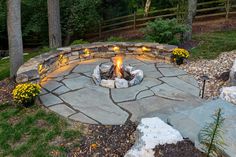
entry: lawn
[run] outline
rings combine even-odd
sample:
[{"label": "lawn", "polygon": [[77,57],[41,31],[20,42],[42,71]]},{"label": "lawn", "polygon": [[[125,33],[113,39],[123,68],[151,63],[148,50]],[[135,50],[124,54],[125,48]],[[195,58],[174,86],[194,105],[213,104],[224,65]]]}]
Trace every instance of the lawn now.
[{"label": "lawn", "polygon": [[191,50],[191,58],[192,60],[199,59],[213,59],[217,57],[220,53],[233,50],[236,50],[236,30],[232,30],[230,31],[215,32],[211,33],[197,34],[193,36],[193,40],[198,41],[199,43],[199,45]]},{"label": "lawn", "polygon": [[70,127],[68,123],[57,115],[51,112],[48,112],[38,106],[34,106],[29,108],[18,107],[6,104],[4,105],[0,105],[0,156],[26,156],[24,157],[33,156],[37,157],[56,156],[66,156],[68,150],[72,149],[78,146],[80,137],[81,137],[81,132],[77,130],[69,129]]},{"label": "lawn", "polygon": [[[9,77],[10,73],[10,68],[9,59],[2,59],[4,60],[0,60],[0,80],[2,80],[6,78],[7,77]],[[24,61],[26,61],[30,59],[31,58],[43,53],[50,51],[50,49],[46,47],[44,47],[38,50],[30,51],[26,51],[23,53],[27,53],[29,54],[24,56]]]}]

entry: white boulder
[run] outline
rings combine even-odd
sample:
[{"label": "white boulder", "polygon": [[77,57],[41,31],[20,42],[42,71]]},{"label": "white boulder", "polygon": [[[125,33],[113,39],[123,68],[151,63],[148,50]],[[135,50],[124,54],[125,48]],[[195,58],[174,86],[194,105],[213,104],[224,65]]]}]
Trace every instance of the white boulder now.
[{"label": "white boulder", "polygon": [[158,117],[154,117],[152,118],[143,118],[137,128],[138,133],[138,137],[134,146],[126,153],[125,157],[154,157],[154,153],[156,153],[152,150],[154,149],[156,145],[170,144],[174,143],[175,144],[179,141],[183,140],[183,138],[179,132],[171,127],[171,126],[167,124],[159,118]]},{"label": "white boulder", "polygon": [[101,83],[100,68],[98,64],[94,70],[94,73],[93,71],[92,77],[95,83],[98,85]]},{"label": "white boulder", "polygon": [[223,87],[221,90],[220,98],[229,102],[236,104],[236,86],[232,86],[230,87]]},{"label": "white boulder", "polygon": [[107,80],[103,79],[102,78],[101,83],[100,85],[104,87],[111,88],[115,88],[115,81],[113,80]]},{"label": "white boulder", "polygon": [[116,88],[127,88],[128,86],[128,81],[124,79],[116,78],[115,79],[115,84]]},{"label": "white boulder", "polygon": [[234,62],[230,72],[230,81],[231,85],[235,86],[236,84],[236,60],[234,60]]}]

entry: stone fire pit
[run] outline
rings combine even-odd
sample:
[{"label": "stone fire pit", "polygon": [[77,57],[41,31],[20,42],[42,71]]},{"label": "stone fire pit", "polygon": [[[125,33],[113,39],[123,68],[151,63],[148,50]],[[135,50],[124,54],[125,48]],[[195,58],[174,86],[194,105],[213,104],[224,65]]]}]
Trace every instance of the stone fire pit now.
[{"label": "stone fire pit", "polygon": [[[140,120],[143,117],[151,117],[157,114],[161,118],[171,114],[198,106],[200,102],[198,98],[199,94],[198,82],[184,71],[169,62],[171,52],[175,46],[152,43],[94,43],[92,44],[81,45],[64,48],[61,48],[54,52],[47,53],[33,58],[27,62],[18,70],[16,80],[18,83],[27,82],[38,82],[42,88],[38,103],[59,114],[67,118],[84,123],[110,125],[118,125],[123,124],[130,120],[135,122]],[[116,59],[122,55],[122,62]]]},{"label": "stone fire pit", "polygon": [[112,63],[114,63],[110,65],[108,64],[101,64],[96,66],[96,68],[95,68],[92,76],[95,83],[104,87],[111,88],[125,88],[133,86],[141,83],[142,80],[144,75],[142,70],[138,69],[136,69],[133,67],[132,66],[123,64],[123,56],[117,56],[112,58]]}]

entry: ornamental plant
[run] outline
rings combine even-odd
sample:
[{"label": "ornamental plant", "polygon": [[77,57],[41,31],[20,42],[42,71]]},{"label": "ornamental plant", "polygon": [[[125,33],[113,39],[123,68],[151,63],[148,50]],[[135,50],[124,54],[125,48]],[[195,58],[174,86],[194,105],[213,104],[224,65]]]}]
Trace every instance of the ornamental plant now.
[{"label": "ornamental plant", "polygon": [[20,84],[16,86],[12,93],[14,101],[18,104],[29,105],[31,105],[37,96],[39,95],[40,91],[40,86],[38,84],[30,83],[23,83],[25,84]]},{"label": "ornamental plant", "polygon": [[186,58],[186,60],[189,56],[189,52],[187,50],[180,48],[175,48],[172,53],[173,57],[177,59],[180,58]]}]

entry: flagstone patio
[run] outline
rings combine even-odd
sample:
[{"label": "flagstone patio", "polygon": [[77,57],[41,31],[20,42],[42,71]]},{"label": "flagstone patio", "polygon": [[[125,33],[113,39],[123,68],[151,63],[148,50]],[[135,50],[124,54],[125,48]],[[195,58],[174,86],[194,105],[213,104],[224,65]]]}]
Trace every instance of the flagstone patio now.
[{"label": "flagstone patio", "polygon": [[191,76],[190,76],[184,71],[177,68],[173,64],[162,63],[140,56],[135,57],[126,57],[124,61],[125,65],[130,65],[136,68],[144,71],[144,78],[141,84],[131,87],[123,89],[110,89],[98,86],[94,83],[91,76],[94,69],[98,64],[111,62],[109,59],[93,59],[81,62],[75,62],[73,63],[58,69],[50,74],[40,82],[43,89],[40,96],[40,102],[51,110],[67,118],[84,123],[95,124],[104,124],[111,125],[124,124],[127,120],[136,121],[143,117],[151,117],[157,114],[164,117],[170,114],[196,107],[200,105],[201,101],[198,97],[200,90],[197,81]]}]

